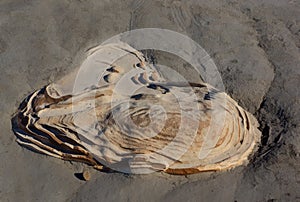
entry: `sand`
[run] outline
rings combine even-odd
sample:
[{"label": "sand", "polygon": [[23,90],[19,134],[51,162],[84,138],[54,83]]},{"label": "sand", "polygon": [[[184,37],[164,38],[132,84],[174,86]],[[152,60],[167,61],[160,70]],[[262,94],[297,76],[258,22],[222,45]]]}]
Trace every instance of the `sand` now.
[{"label": "sand", "polygon": [[[0,1],[0,63],[1,73],[0,77],[1,115],[0,155],[1,159],[0,170],[0,201],[80,201],[84,200],[99,201],[265,201],[300,201],[300,109],[300,65],[300,1],[261,0],[229,1],[148,1],[144,0],[132,1],[69,1],[65,0],[47,1],[31,1],[4,0]],[[119,173],[102,173],[79,163],[72,163],[34,153],[19,146],[11,129],[10,119],[24,97],[35,90],[61,78],[81,63],[86,50],[121,32],[145,27],[152,27],[168,29],[187,35],[200,44],[214,60],[222,77],[226,91],[244,108],[254,114],[259,121],[263,132],[262,145],[250,164],[225,172],[203,173],[185,176],[176,176],[160,173],[155,173],[148,175],[126,175]],[[176,60],[171,60],[166,56],[149,51],[159,63],[178,64]],[[88,182],[76,177],[85,169],[90,170],[91,178]],[[187,71],[184,76],[193,77],[192,73]]]}]

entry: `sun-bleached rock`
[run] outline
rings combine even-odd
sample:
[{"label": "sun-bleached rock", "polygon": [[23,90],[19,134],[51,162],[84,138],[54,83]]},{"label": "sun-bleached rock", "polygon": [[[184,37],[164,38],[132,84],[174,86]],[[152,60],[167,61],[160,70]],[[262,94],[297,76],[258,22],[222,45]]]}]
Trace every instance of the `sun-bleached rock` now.
[{"label": "sun-bleached rock", "polygon": [[80,161],[91,165],[100,170],[105,170],[109,169],[127,173],[149,173],[155,171],[162,171],[174,174],[187,174],[208,171],[223,170],[246,164],[250,155],[255,151],[260,140],[261,132],[257,129],[258,124],[254,116],[243,109],[228,95],[205,83],[174,82],[164,79],[157,68],[146,61],[142,54],[125,43],[103,45],[92,49],[80,68],[55,83],[46,86],[34,92],[23,101],[13,119],[13,128],[19,144],[38,152],[65,160]]}]

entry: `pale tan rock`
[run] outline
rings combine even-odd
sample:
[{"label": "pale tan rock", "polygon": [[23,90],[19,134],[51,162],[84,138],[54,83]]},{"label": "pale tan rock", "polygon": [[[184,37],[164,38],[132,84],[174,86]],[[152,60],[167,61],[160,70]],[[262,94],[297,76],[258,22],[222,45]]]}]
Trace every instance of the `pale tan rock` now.
[{"label": "pale tan rock", "polygon": [[89,181],[91,179],[91,175],[89,171],[85,170],[84,170],[82,174],[83,178],[85,181]]},{"label": "pale tan rock", "polygon": [[[142,54],[125,44],[110,44],[92,49],[80,69],[58,81],[43,88],[33,93],[24,100],[13,120],[13,128],[19,144],[41,153],[66,160],[80,161],[91,165],[100,170],[109,169],[127,173],[149,173],[155,171],[162,171],[174,174],[187,174],[205,171],[223,170],[246,164],[250,155],[255,151],[260,140],[261,132],[257,129],[258,124],[254,116],[243,109],[231,98],[225,93],[220,91],[205,83],[194,83],[165,81],[156,68],[145,61]],[[88,73],[83,68],[85,64],[96,65],[96,68],[91,68]],[[111,56],[118,55],[118,60],[110,62]],[[85,173],[87,181],[90,177],[89,173]]]}]

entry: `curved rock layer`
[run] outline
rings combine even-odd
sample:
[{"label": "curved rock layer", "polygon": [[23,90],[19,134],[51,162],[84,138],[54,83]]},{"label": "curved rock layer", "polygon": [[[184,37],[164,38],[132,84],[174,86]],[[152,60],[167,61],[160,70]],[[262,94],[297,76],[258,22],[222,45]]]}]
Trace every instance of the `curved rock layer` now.
[{"label": "curved rock layer", "polygon": [[48,85],[28,96],[21,104],[12,121],[18,144],[40,153],[66,160],[81,161],[101,170],[109,169],[127,173],[149,173],[155,171],[162,171],[174,174],[186,174],[207,171],[222,170],[235,167],[247,163],[249,157],[254,151],[260,140],[261,132],[257,129],[258,124],[255,118],[241,107],[225,93],[218,90],[205,83],[189,83],[185,81],[166,81],[156,67],[147,63],[142,54],[126,44],[119,43],[100,46],[92,49],[80,69],[68,75],[56,83]]}]

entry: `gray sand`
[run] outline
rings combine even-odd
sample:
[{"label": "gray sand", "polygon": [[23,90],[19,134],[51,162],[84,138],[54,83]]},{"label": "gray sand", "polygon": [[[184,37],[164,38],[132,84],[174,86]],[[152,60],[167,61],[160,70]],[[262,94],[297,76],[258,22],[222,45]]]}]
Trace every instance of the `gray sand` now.
[{"label": "gray sand", "polygon": [[[43,1],[28,0],[24,1],[12,0],[1,0],[0,5],[0,61],[1,73],[0,77],[1,115],[0,155],[1,159],[0,170],[0,201],[80,201],[84,200],[99,201],[237,201],[300,201],[300,90],[300,3],[296,0],[285,1],[277,0],[260,0],[192,1],[184,2],[168,0],[162,1],[149,1],[145,0],[129,1],[114,0],[110,1],[59,0]],[[79,65],[86,50],[119,33],[133,29],[151,27],[170,29],[187,35],[200,44],[214,60],[222,76],[226,91],[243,107],[253,113],[260,122],[263,133],[262,145],[251,164],[225,172],[203,173],[186,176],[176,176],[160,173],[145,175],[126,175],[118,173],[109,174],[90,169],[93,178],[88,183],[80,180],[73,174],[81,171],[87,166],[77,163],[72,163],[34,153],[19,146],[11,129],[10,119],[23,98],[33,91],[53,81],[57,80]],[[167,57],[157,56],[157,60],[168,61]],[[186,77],[193,76],[186,71]]]}]

